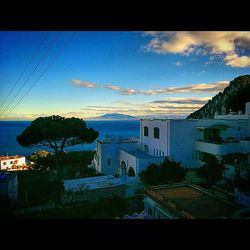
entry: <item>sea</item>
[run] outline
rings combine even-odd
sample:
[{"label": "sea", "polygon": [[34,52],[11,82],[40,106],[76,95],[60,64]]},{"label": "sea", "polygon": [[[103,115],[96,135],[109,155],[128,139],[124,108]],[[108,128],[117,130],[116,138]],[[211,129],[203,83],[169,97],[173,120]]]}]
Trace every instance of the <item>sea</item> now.
[{"label": "sea", "polygon": [[[0,155],[20,155],[27,156],[39,150],[37,147],[28,147],[30,148],[23,147],[16,142],[16,137],[21,134],[26,127],[30,125],[31,121],[0,121]],[[91,127],[99,132],[99,136],[98,139],[110,138],[114,138],[135,137],[139,137],[140,131],[140,120],[101,120],[103,121],[97,120],[93,121],[85,121],[88,128]],[[65,148],[65,151],[71,151],[96,150],[96,141],[90,144],[83,144],[77,145],[70,147]]]}]

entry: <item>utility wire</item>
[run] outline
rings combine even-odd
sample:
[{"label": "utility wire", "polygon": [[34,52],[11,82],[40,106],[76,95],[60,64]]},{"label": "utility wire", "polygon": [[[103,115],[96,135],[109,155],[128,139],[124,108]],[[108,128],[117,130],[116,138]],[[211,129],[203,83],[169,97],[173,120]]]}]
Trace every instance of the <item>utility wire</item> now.
[{"label": "utility wire", "polygon": [[14,85],[12,87],[8,94],[2,102],[1,101],[0,107],[1,109],[1,107],[10,95],[25,72],[30,64],[37,54],[45,40],[48,34],[48,32],[46,32],[39,44],[35,51],[33,53],[29,60],[24,69],[19,76],[19,77],[16,81]]},{"label": "utility wire", "polygon": [[34,83],[30,88],[22,97],[17,103],[11,110],[11,111],[7,113],[9,114],[6,114],[6,116],[10,114],[16,107],[24,98],[31,90],[41,78],[48,70],[51,66],[56,60],[68,45],[73,38],[76,34],[78,32],[74,32],[73,34],[64,46],[59,52],[53,59],[46,69],[43,72]]},{"label": "utility wire", "polygon": [[3,115],[6,109],[7,109],[17,96],[26,84],[30,78],[39,66],[44,60],[49,52],[55,44],[57,40],[58,40],[61,33],[61,31],[56,37],[47,50],[43,56],[40,60],[39,62],[31,73],[21,87],[16,94],[8,104],[2,112],[2,116]]}]

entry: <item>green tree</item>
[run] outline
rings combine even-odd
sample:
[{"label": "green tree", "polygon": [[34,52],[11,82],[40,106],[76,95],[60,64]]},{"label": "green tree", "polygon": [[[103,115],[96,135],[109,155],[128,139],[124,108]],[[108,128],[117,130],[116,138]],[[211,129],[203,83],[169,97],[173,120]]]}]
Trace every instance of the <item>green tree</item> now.
[{"label": "green tree", "polygon": [[207,188],[209,188],[213,185],[217,183],[222,178],[223,170],[225,169],[223,164],[219,163],[216,157],[210,154],[206,154],[204,158],[205,164],[198,169],[197,170],[197,176],[198,176],[205,179],[206,181]]},{"label": "green tree", "polygon": [[185,176],[185,169],[182,167],[180,162],[177,162],[168,158],[166,158],[160,165],[152,164],[149,165],[146,170],[145,170],[138,174],[140,178],[144,185],[155,185],[166,184],[170,182],[179,182],[183,180]]},{"label": "green tree", "polygon": [[56,159],[58,165],[60,158],[64,148],[84,143],[93,143],[98,136],[100,134],[92,128],[87,128],[86,123],[82,119],[76,118],[66,118],[59,116],[53,116],[55,115],[47,117],[40,117],[36,119],[23,131],[21,135],[17,136],[17,141],[21,146],[26,147],[46,147],[54,151]]},{"label": "green tree", "polygon": [[33,165],[32,163],[32,169],[37,170],[45,170],[43,171],[49,170],[51,169],[54,163],[54,160],[52,156],[49,152],[44,150],[40,150],[40,151],[33,153],[29,158],[30,161],[34,163]]}]

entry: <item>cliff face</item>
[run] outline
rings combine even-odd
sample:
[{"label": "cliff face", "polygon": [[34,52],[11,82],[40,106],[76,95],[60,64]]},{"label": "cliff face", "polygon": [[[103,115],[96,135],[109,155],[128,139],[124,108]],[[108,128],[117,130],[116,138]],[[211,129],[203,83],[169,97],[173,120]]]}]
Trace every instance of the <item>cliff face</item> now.
[{"label": "cliff face", "polygon": [[186,119],[196,119],[209,118],[213,120],[215,113],[223,115],[228,114],[230,110],[236,112],[240,110],[244,113],[245,111],[245,103],[250,101],[250,75],[244,75],[238,77],[231,81],[230,80],[229,86],[224,89],[223,93],[221,92],[216,95],[210,100],[203,107],[196,111],[190,114]]}]

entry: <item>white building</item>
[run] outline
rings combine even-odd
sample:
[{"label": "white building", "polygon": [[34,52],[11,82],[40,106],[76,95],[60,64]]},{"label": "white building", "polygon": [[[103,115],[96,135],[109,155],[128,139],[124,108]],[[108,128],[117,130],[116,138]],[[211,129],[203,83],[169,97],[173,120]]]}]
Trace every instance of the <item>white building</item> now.
[{"label": "white building", "polygon": [[243,153],[246,157],[246,164],[250,164],[250,103],[246,103],[246,113],[223,115],[224,116],[215,115],[215,119],[184,119],[180,120],[162,119],[142,119],[140,123],[140,139],[122,139],[97,141],[97,154],[95,158],[95,163],[97,171],[107,174],[123,176],[124,175],[136,175],[147,167],[151,163],[160,163],[166,156],[180,162],[185,167],[190,168],[199,167],[202,163],[205,153],[211,154],[217,157],[218,161],[228,154],[235,153]]},{"label": "white building", "polygon": [[129,138],[125,139],[119,138],[120,139],[115,139],[97,140],[97,151],[96,155],[94,159],[97,172],[112,175],[120,176],[124,176],[128,175],[132,176],[136,175],[143,170],[147,168],[150,163],[160,163],[165,157],[156,157],[149,154],[145,152],[140,149],[140,140],[136,138]]},{"label": "white building", "polygon": [[26,161],[24,156],[17,155],[15,156],[0,156],[0,170],[10,170],[17,169],[21,167],[25,167],[26,165]]}]

